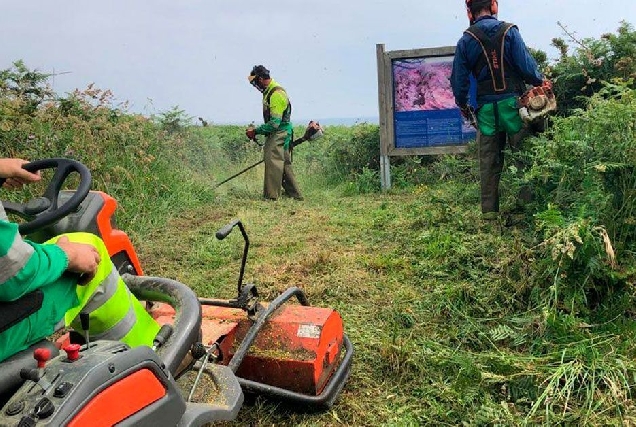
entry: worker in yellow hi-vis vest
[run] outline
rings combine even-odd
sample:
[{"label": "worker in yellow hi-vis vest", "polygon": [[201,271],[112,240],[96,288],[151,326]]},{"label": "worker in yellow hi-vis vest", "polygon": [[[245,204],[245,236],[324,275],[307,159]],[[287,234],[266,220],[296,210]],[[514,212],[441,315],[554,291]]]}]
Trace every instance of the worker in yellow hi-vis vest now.
[{"label": "worker in yellow hi-vis vest", "polygon": [[270,75],[270,71],[261,64],[253,67],[248,79],[251,85],[262,93],[263,115],[263,124],[257,127],[250,126],[246,130],[246,135],[249,139],[256,140],[256,135],[265,135],[266,139],[263,149],[263,158],[265,166],[265,173],[263,191],[264,199],[275,200],[281,196],[281,189],[284,190],[284,195],[299,200],[303,200],[298,183],[295,177],[292,166],[293,134],[293,126],[291,122],[292,105],[286,92]]},{"label": "worker in yellow hi-vis vest", "polygon": [[[76,324],[80,312],[89,313],[89,335],[94,339],[119,340],[132,346],[151,345],[160,327],[128,289],[111,262],[106,248],[100,237],[87,233],[74,233],[62,235],[41,244],[22,239],[18,231],[18,225],[9,221],[0,202],[0,304],[15,301],[32,293],[36,303],[23,305],[9,305],[0,312],[0,362],[53,333],[56,325],[63,320],[67,326]],[[5,187],[14,187],[40,180],[40,176],[22,169],[26,161],[19,159],[0,159],[0,178],[8,178]]]}]

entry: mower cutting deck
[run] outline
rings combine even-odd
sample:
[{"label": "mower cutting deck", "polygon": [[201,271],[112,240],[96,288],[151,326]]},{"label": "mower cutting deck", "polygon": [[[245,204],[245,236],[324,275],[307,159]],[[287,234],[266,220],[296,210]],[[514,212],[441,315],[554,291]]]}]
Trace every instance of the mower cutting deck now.
[{"label": "mower cutting deck", "polygon": [[[256,393],[301,404],[303,409],[330,407],[338,397],[350,372],[353,348],[344,332],[342,319],[336,311],[326,308],[310,307],[303,292],[297,288],[290,288],[272,302],[260,302],[255,285],[242,283],[249,245],[246,232],[240,221],[234,221],[217,232],[217,238],[224,239],[237,225],[243,234],[245,245],[235,300],[200,299],[185,284],[164,278],[142,276],[141,266],[127,235],[116,227],[113,217],[117,202],[105,193],[89,192],[90,174],[84,165],[68,159],[50,159],[25,166],[31,171],[61,167],[63,173],[56,173],[43,198],[53,198],[47,205],[38,197],[37,204],[48,207],[33,215],[33,201],[26,204],[3,203],[7,211],[29,219],[20,229],[32,233],[30,238],[42,241],[55,235],[76,231],[92,232],[104,240],[112,260],[132,293],[141,300],[151,302],[149,311],[162,326],[152,346],[131,348],[121,342],[105,341],[73,342],[85,334],[64,335],[54,344],[44,341],[0,363],[0,426],[67,426],[103,425],[196,426],[211,422],[235,419],[243,403],[243,392]],[[80,173],[80,192],[58,191],[71,172]]]},{"label": "mower cutting deck", "polygon": [[[238,282],[236,299],[231,300],[199,299],[202,309],[202,345],[212,349],[215,362],[226,365],[237,374],[239,382],[245,391],[267,395],[301,404],[305,407],[330,407],[338,396],[349,374],[353,351],[352,345],[344,333],[342,318],[334,309],[309,306],[306,296],[298,287],[289,288],[271,303],[260,303],[255,285],[242,283],[249,247],[249,239],[241,222],[237,220],[217,231],[216,238],[223,239],[237,226],[241,231],[244,241],[243,255]],[[159,323],[171,323],[175,312],[168,304],[153,306],[151,313]],[[300,303],[283,305],[294,297]]]}]

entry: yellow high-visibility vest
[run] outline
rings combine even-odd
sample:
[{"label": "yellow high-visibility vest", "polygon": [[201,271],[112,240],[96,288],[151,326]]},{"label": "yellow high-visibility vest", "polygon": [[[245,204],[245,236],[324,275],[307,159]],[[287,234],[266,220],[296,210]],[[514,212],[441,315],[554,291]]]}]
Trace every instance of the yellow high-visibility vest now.
[{"label": "yellow high-visibility vest", "polygon": [[[101,238],[89,233],[71,233],[63,235],[73,242],[90,244],[96,248],[100,255],[100,261],[94,278],[85,285],[76,285],[76,291],[80,304],[65,313],[65,324],[81,332],[79,317],[80,312],[89,313],[89,336],[94,340],[100,339],[117,340],[121,341],[132,347],[143,345],[151,346],[160,328],[159,324],[148,314],[144,307],[130,291],[110,260],[107,249]],[[61,235],[49,241],[54,243]]]}]

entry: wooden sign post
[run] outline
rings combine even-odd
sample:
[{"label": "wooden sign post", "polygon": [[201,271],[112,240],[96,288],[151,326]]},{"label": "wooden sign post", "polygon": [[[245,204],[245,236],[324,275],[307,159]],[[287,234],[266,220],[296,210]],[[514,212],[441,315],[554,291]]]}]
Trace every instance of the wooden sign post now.
[{"label": "wooden sign post", "polygon": [[[455,46],[393,51],[385,51],[384,44],[376,44],[378,72],[378,89],[380,132],[380,170],[382,189],[391,188],[390,157],[397,156],[450,154],[466,152],[467,144],[476,137],[476,130],[462,117],[459,109],[455,104],[450,82],[450,78],[455,50]],[[474,101],[474,84],[471,97]]]}]

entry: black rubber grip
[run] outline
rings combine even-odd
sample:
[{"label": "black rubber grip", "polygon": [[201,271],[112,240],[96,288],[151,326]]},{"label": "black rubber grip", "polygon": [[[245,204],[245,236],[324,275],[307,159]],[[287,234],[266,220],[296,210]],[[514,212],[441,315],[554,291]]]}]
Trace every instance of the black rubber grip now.
[{"label": "black rubber grip", "polygon": [[153,346],[158,347],[162,345],[168,340],[171,335],[173,331],[173,330],[172,326],[168,324],[163,324],[154,339],[153,342]]},{"label": "black rubber grip", "polygon": [[237,225],[239,221],[235,220],[220,229],[216,232],[216,237],[218,240],[222,240],[228,236],[231,232],[233,228]]}]

